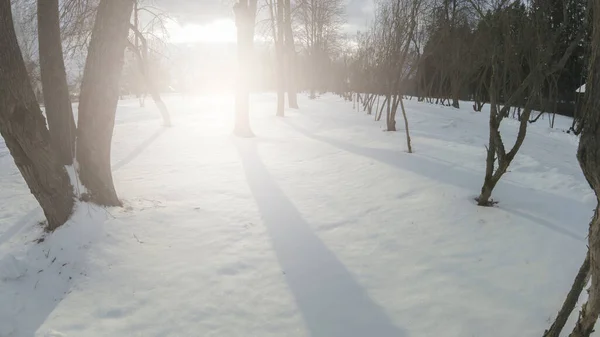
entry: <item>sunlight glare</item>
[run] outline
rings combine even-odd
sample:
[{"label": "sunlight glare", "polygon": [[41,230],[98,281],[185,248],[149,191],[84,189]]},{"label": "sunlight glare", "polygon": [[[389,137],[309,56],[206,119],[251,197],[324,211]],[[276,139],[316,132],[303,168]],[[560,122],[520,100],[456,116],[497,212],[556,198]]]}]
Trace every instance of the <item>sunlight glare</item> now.
[{"label": "sunlight glare", "polygon": [[184,43],[190,44],[197,43],[235,43],[237,39],[235,22],[230,19],[219,19],[203,25],[195,24],[191,24],[180,25],[177,21],[172,21],[168,26],[169,34],[171,42],[179,44]]}]

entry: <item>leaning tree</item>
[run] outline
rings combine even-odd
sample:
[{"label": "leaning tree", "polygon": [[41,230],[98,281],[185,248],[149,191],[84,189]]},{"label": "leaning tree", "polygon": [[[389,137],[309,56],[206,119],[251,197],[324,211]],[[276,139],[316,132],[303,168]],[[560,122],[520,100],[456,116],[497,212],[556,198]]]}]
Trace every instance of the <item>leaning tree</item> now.
[{"label": "leaning tree", "polygon": [[59,11],[59,0],[37,0],[38,41],[41,78],[45,112],[52,141],[60,161],[63,165],[72,165],[75,153],[75,146],[76,130],[70,98],[63,55]]},{"label": "leaning tree", "polygon": [[597,203],[592,219],[589,225],[588,240],[588,251],[585,259],[563,304],[556,319],[550,328],[544,332],[544,337],[558,337],[568,318],[577,303],[580,294],[591,277],[591,282],[589,287],[587,300],[581,308],[576,324],[569,337],[588,337],[593,332],[597,319],[600,314],[600,168],[600,47],[600,0],[592,0],[588,2],[591,13],[592,31],[590,57],[588,61],[588,70],[584,106],[580,114],[581,131],[579,144],[577,152],[577,157],[584,176],[596,195]]},{"label": "leaning tree", "polygon": [[100,205],[109,206],[117,206],[121,205],[115,190],[112,176],[110,155],[112,137],[119,94],[119,84],[130,23],[130,18],[133,8],[133,0],[102,0],[99,4],[89,46],[81,89],[79,109],[77,140],[77,159],[79,166],[79,175],[82,183],[87,189],[87,198],[91,201]]},{"label": "leaning tree", "polygon": [[42,208],[47,220],[47,230],[53,230],[68,220],[74,207],[74,192],[65,168],[60,162],[54,150],[44,117],[36,100],[35,94],[28,77],[26,66],[20,51],[13,23],[10,0],[1,0],[0,5],[0,44],[2,48],[0,52],[0,132],[18,168],[32,193]]}]

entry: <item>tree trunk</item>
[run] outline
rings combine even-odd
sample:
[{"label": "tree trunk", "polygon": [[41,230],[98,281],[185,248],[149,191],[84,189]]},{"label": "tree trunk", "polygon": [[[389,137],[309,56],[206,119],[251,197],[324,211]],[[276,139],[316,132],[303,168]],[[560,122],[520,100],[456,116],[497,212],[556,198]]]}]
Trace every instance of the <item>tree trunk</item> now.
[{"label": "tree trunk", "polygon": [[543,337],[559,337],[561,332],[569,317],[574,309],[583,290],[589,280],[590,274],[590,266],[589,251],[585,259],[576,276],[572,286],[554,322],[549,329],[544,332]]},{"label": "tree trunk", "polygon": [[234,5],[234,9],[237,31],[237,57],[238,61],[237,78],[235,100],[235,118],[234,135],[241,137],[254,137],[249,121],[249,106],[251,57],[253,48],[254,28],[254,19],[256,7],[248,3],[248,0],[241,0]]},{"label": "tree trunk", "polygon": [[312,62],[311,63],[309,73],[310,71],[310,94],[309,98],[311,99],[315,99],[316,97],[317,80],[318,76],[318,58],[316,50],[316,46],[313,45],[312,52],[312,54],[308,56]]},{"label": "tree trunk", "polygon": [[[141,73],[144,78],[146,86],[150,95],[158,108],[162,118],[164,126],[168,127],[172,126],[169,112],[167,107],[160,95],[160,92],[152,76],[149,64],[149,50],[147,41],[138,29],[137,27],[132,27],[135,35],[135,42],[133,46],[130,44],[137,59]],[[140,40],[141,45],[137,44]]]},{"label": "tree trunk", "polygon": [[396,95],[391,95],[389,101],[388,99],[388,104],[386,118],[387,131],[396,131],[396,124],[395,117],[398,101],[397,103],[398,96]]},{"label": "tree trunk", "polygon": [[284,60],[285,56],[284,43],[284,9],[283,0],[276,0],[276,34],[275,41],[276,57],[277,79],[277,110],[276,115],[280,117],[284,117],[286,83],[285,76],[285,67]]},{"label": "tree trunk", "polygon": [[403,102],[402,97],[399,98],[404,121],[407,141],[408,153],[412,153],[412,148],[410,135],[409,130],[409,126],[405,109]]},{"label": "tree trunk", "polygon": [[286,55],[286,65],[287,75],[286,73],[288,103],[288,107],[292,109],[298,109],[296,79],[297,81],[296,70],[296,54],[294,41],[292,28],[291,9],[290,0],[283,0],[285,16],[284,25],[285,34],[284,43]]},{"label": "tree trunk", "polygon": [[102,0],[99,4],[90,42],[81,89],[79,109],[78,128],[77,156],[81,181],[88,190],[90,201],[106,206],[121,206],[115,190],[112,176],[110,155],[111,151],[111,144],[119,91],[119,81],[123,65],[124,51],[126,45],[129,28],[129,21],[133,7],[133,0]]},{"label": "tree trunk", "polygon": [[53,146],[62,165],[72,165],[75,153],[75,146],[76,130],[69,93],[63,56],[59,17],[59,5],[58,0],[37,0],[38,39],[41,77],[46,117]]},{"label": "tree trunk", "polygon": [[386,97],[383,102],[380,108],[379,109],[379,113],[376,112],[375,120],[379,122],[382,116],[383,110],[386,106],[386,103],[387,105],[389,101],[389,97],[387,94]]},{"label": "tree trunk", "polygon": [[13,24],[10,1],[0,1],[0,70],[0,132],[18,168],[32,193],[42,208],[48,223],[46,229],[52,231],[67,221],[72,213],[74,204],[74,192],[65,168],[59,161],[53,148],[50,135],[30,82],[22,55],[19,48]]},{"label": "tree trunk", "polygon": [[600,24],[600,0],[593,0],[593,7],[592,12],[594,17],[592,37],[590,42],[591,48],[588,69],[588,78],[585,95],[585,106],[582,112],[581,122],[583,126],[581,133],[577,156],[583,174],[596,195],[597,199],[597,204],[593,219],[590,224],[588,238],[588,247],[590,259],[591,279],[591,285],[588,291],[588,299],[582,308],[576,325],[570,336],[575,337],[589,336],[593,331],[597,319],[600,312],[600,204],[600,170],[598,170],[600,163],[600,115],[598,110],[600,106]]},{"label": "tree trunk", "polygon": [[[592,220],[589,227],[588,242],[590,260],[591,278],[591,285],[588,291],[588,300],[582,307],[577,321],[570,337],[589,337],[594,330],[597,319],[600,314],[600,266],[598,262],[600,259],[600,220],[599,215],[600,207],[597,206]],[[600,161],[595,160],[600,158],[594,158],[593,162],[600,165]],[[583,161],[587,166],[590,162],[584,159]],[[582,152],[578,150],[578,158]],[[600,145],[600,143],[593,145],[596,146]],[[598,186],[593,190],[598,191],[596,188],[600,186]],[[588,167],[582,170],[586,171]],[[585,90],[589,90],[587,86]],[[596,174],[596,179],[599,177]],[[579,149],[581,150],[581,145]]]},{"label": "tree trunk", "polygon": [[[519,124],[519,129],[515,143],[509,152],[505,153],[504,145],[499,130],[500,124],[499,122],[502,111],[499,116],[497,113],[491,114],[490,119],[490,141],[486,161],[486,173],[481,194],[477,199],[479,206],[490,206],[495,203],[490,199],[492,192],[500,178],[505,174],[514,158],[522,145],[526,136],[526,132],[529,118],[531,114],[530,102],[534,99],[530,98],[526,106]],[[494,167],[495,157],[497,156],[498,166],[494,172]]]},{"label": "tree trunk", "polygon": [[459,100],[457,98],[453,98],[452,103],[452,107],[453,107],[457,109],[461,108],[460,107]]},{"label": "tree trunk", "polygon": [[492,78],[490,88],[490,105],[489,128],[489,135],[486,159],[486,167],[484,181],[481,191],[480,196],[476,199],[479,206],[489,206],[491,202],[490,201],[492,191],[496,184],[493,180],[493,176],[495,163],[496,149],[496,136],[499,126],[497,121],[498,107],[496,103],[495,88],[494,83],[493,85],[494,78]]},{"label": "tree trunk", "polygon": [[149,90],[150,95],[158,108],[162,118],[163,122],[163,126],[169,127],[173,125],[172,124],[167,106],[162,99],[159,91],[157,87],[155,82],[150,77],[147,73],[147,86]]},{"label": "tree trunk", "polygon": [[[478,203],[478,206],[490,206],[495,203],[491,200],[490,200],[492,192],[496,184],[496,181],[494,181],[493,177],[486,174],[486,176],[484,179],[484,183],[481,190],[480,196],[476,199]],[[486,166],[489,165],[490,159],[490,150],[488,150],[488,156],[486,162]],[[491,152],[491,155],[494,156],[494,152]],[[492,164],[493,168],[493,161]]]},{"label": "tree trunk", "polygon": [[460,102],[459,104],[460,96],[461,82],[457,79],[453,79],[455,80],[451,80],[452,102],[452,107],[459,109],[460,107]]}]

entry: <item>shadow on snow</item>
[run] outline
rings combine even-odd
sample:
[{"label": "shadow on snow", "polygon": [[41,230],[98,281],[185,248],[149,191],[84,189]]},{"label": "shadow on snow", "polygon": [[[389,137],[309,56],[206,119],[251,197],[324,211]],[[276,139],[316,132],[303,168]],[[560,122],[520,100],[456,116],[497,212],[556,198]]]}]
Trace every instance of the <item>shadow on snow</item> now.
[{"label": "shadow on snow", "polygon": [[[584,204],[575,200],[550,193],[522,187],[502,179],[493,193],[499,195],[501,204],[500,208],[515,215],[527,218],[538,224],[559,234],[584,243],[586,238],[576,232],[560,226],[556,224],[573,226],[574,224],[581,225],[581,229],[586,228],[592,210],[587,208]],[[408,154],[400,151],[378,148],[368,148],[313,133],[286,118],[285,123],[298,132],[311,139],[323,142],[341,150],[372,159],[393,167],[412,172],[438,182],[451,185],[468,190],[479,191],[480,187],[479,183],[483,182],[483,172],[479,181],[472,178],[479,173],[472,173],[434,158],[429,159],[418,154]],[[555,223],[534,215],[532,211],[543,209],[548,219],[554,219]],[[560,207],[548,207],[548,205],[563,205]],[[505,192],[510,188],[510,193]]]},{"label": "shadow on snow", "polygon": [[266,226],[285,278],[312,337],[362,337],[367,336],[390,337],[400,337],[407,336],[407,332],[394,325],[381,307],[376,304],[337,258],[312,231],[297,209],[278,186],[259,157],[255,140],[234,140],[240,155],[249,187],[255,199],[264,222]]}]

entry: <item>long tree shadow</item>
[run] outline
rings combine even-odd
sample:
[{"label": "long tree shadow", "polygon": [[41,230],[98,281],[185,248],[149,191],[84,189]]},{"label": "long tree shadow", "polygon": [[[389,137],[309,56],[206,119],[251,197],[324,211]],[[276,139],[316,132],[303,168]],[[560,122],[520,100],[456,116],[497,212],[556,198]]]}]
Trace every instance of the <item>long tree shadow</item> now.
[{"label": "long tree shadow", "polygon": [[[42,214],[38,205],[36,207],[27,212],[22,218],[17,221],[3,233],[0,233],[0,245],[1,245],[11,239],[14,235],[18,233],[26,226],[30,224],[34,219]],[[166,127],[162,127],[156,131],[149,137],[136,146],[127,156],[112,166],[113,171],[116,171],[129,163],[142,153],[146,149],[166,131]]]},{"label": "long tree shadow", "polygon": [[[12,324],[8,328],[20,336],[33,337],[56,307],[68,294],[73,283],[80,275],[79,273],[69,274],[68,266],[78,264],[71,261],[59,261],[52,263],[57,259],[50,254],[51,249],[44,251],[46,247],[55,248],[60,246],[53,247],[47,242],[43,243],[30,245],[25,260],[16,263],[26,265],[38,260],[49,260],[48,266],[35,275],[35,280],[29,279],[25,282],[10,284],[11,288],[4,289],[0,286],[0,302],[9,302],[18,300],[24,306],[20,310],[25,311],[13,322],[5,322],[0,318],[0,324]],[[39,205],[28,212],[4,233],[0,233],[0,246],[8,241],[25,227],[32,224],[34,220],[42,214]],[[123,159],[111,168],[116,171],[137,157],[150,145],[164,133],[165,128],[161,128],[155,132],[141,143]],[[94,214],[94,218],[100,218],[105,216],[105,211],[99,207],[92,206],[88,211]],[[74,254],[77,262],[81,263],[85,258],[85,254]],[[92,231],[82,229],[82,235],[93,235]],[[99,229],[102,221],[98,220],[97,226],[87,226],[91,228]],[[60,295],[52,301],[46,297]],[[23,323],[21,317],[27,317],[27,322]],[[0,256],[0,260],[4,258],[10,259],[10,256]],[[45,292],[39,288],[52,288]],[[53,235],[48,240],[53,241]],[[4,282],[0,279],[0,285]]]},{"label": "long tree shadow", "polygon": [[[4,311],[0,309],[0,331],[7,331],[8,336],[32,337],[46,334],[50,331],[39,331],[54,311],[70,293],[74,286],[90,267],[88,259],[89,248],[105,237],[104,226],[102,225],[107,218],[107,212],[101,207],[92,205],[75,211],[81,213],[85,213],[85,216],[75,216],[71,228],[67,231],[59,231],[45,237],[45,240],[36,244],[29,244],[26,251],[18,256],[14,256],[10,253],[0,257],[0,264],[8,262],[15,270],[14,275],[0,275],[0,303],[8,305]],[[71,239],[77,236],[77,240]],[[87,247],[82,246],[83,242]]]},{"label": "long tree shadow", "polygon": [[133,149],[127,156],[116,163],[112,167],[112,171],[116,171],[129,163],[138,156],[166,131],[167,127],[162,127],[156,131],[149,137]]},{"label": "long tree shadow", "polygon": [[396,337],[407,336],[406,331],[395,326],[381,307],[376,304],[337,258],[312,231],[297,209],[278,186],[259,157],[254,140],[236,140],[236,147],[240,155],[249,187],[255,199],[262,217],[272,241],[275,252],[288,284],[312,337],[363,337],[367,336],[388,337]]},{"label": "long tree shadow", "polygon": [[24,228],[29,225],[32,225],[35,219],[43,216],[41,208],[37,207],[27,212],[27,213],[4,232],[0,234],[0,246],[9,241],[12,237],[18,233]]},{"label": "long tree shadow", "polygon": [[[427,178],[443,183],[448,184],[468,190],[478,191],[483,180],[483,172],[481,181],[473,179],[473,173],[460,168],[435,158],[430,159],[416,154],[407,154],[399,151],[377,148],[367,148],[314,133],[287,119],[283,121],[293,129],[307,137],[330,145],[337,148],[357,155],[375,160],[390,166],[409,171]],[[501,181],[494,192],[498,195],[511,195],[510,199],[506,204],[518,204],[519,208],[538,207],[540,203],[547,205],[561,205],[561,207],[544,207],[543,210],[549,219],[555,219],[558,224],[581,224],[583,230],[589,221],[590,209],[584,204],[575,200],[546,192],[523,187],[507,181]],[[514,214],[528,218],[537,224],[574,240],[581,241],[581,236],[541,218],[526,214],[513,207],[504,208],[501,203],[501,209]]]}]

